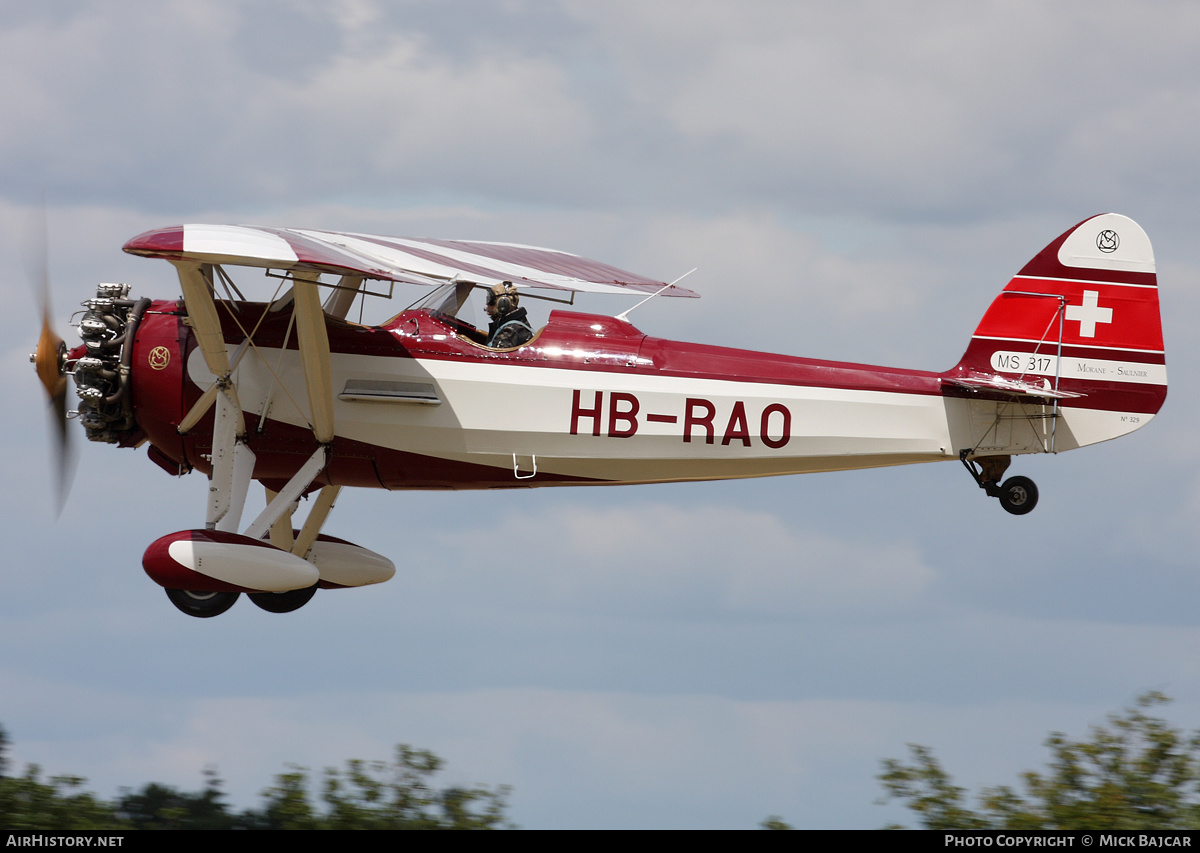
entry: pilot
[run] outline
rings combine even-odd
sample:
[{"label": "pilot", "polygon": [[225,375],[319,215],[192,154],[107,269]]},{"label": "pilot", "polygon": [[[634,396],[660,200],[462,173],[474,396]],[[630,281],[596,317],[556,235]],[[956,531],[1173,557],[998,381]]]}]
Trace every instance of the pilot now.
[{"label": "pilot", "polygon": [[504,281],[492,287],[487,294],[486,312],[491,320],[485,345],[494,348],[508,348],[520,346],[533,338],[533,330],[528,321],[526,309],[519,307],[519,295],[511,281]]}]

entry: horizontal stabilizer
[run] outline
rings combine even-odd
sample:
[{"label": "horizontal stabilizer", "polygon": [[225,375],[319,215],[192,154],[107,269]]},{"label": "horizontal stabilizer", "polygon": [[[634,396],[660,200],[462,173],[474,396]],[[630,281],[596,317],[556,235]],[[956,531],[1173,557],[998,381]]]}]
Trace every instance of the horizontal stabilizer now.
[{"label": "horizontal stabilizer", "polygon": [[1052,390],[1048,379],[1041,384],[1033,383],[996,376],[971,376],[969,377],[951,377],[943,379],[943,384],[975,390],[985,390],[1003,393],[1023,398],[1031,397],[1054,400],[1061,399],[1081,398],[1088,395],[1082,393]]}]

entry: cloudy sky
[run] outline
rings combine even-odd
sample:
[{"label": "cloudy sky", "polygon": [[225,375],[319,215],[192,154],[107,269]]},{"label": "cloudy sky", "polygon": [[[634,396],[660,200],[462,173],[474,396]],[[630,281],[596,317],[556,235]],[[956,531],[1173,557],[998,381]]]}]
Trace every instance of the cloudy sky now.
[{"label": "cloudy sky", "polygon": [[[1197,364],[1200,9],[1190,2],[908,3],[324,0],[1,3],[0,14],[0,217],[6,410],[0,605],[0,721],[15,742],[14,759],[85,776],[102,795],[154,780],[194,789],[215,765],[234,804],[245,808],[289,761],[318,770],[350,758],[386,758],[403,741],[446,757],[445,783],[512,784],[511,817],[523,827],[752,827],[770,813],[803,827],[871,828],[908,817],[897,804],[879,805],[878,764],[915,742],[933,746],[961,785],[1007,784],[1044,761],[1043,737],[1054,729],[1077,735],[1152,688],[1176,698],[1167,715],[1186,728],[1200,726],[1200,460],[1192,426],[1200,416]],[[320,594],[305,610],[279,617],[242,602],[218,620],[182,616],[139,568],[145,545],[168,532],[202,525],[206,481],[168,478],[139,451],[83,446],[70,502],[55,521],[41,393],[27,360],[37,334],[30,233],[44,199],[49,227],[49,264],[60,327],[99,281],[129,281],[138,295],[177,296],[172,268],[119,252],[134,233],[185,221],[233,222],[550,245],[668,280],[687,271],[702,300],[654,300],[632,316],[646,333],[793,354],[940,370],[954,365],[993,294],[1046,243],[1086,216],[1110,210],[1136,218],[1156,247],[1171,384],[1164,412],[1144,430],[1107,445],[1015,462],[1043,494],[1033,515],[1009,517],[954,464],[755,481],[523,493],[344,493],[325,531],[391,556],[399,573],[383,587]],[[590,308],[616,314],[631,303],[612,297]]]}]

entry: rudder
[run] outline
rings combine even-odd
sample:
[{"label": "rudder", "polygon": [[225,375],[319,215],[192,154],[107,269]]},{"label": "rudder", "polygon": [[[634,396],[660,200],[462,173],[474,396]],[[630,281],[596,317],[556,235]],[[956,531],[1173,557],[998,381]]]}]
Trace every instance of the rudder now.
[{"label": "rudder", "polygon": [[1003,397],[1006,386],[1015,397],[1034,398],[1037,387],[1056,392],[1045,400],[1054,407],[1056,445],[1044,449],[1063,450],[1112,438],[1141,427],[1158,412],[1166,396],[1167,381],[1154,256],[1148,236],[1132,219],[1108,212],[1083,221],[1050,243],[1014,277],[992,303],[972,337],[962,361],[944,376],[950,387],[971,388],[972,393]]}]

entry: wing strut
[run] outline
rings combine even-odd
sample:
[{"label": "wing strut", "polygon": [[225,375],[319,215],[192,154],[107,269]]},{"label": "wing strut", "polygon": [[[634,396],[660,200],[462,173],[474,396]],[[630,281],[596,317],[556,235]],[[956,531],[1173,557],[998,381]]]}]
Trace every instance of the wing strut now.
[{"label": "wing strut", "polygon": [[328,444],[334,439],[333,392],[330,348],[324,315],[318,291],[316,273],[297,271],[294,275],[295,287],[296,328],[308,395],[314,435],[321,444]]},{"label": "wing strut", "polygon": [[[182,420],[178,426],[177,431],[179,435],[186,435],[205,415],[212,406],[221,387],[221,382],[214,382],[208,387]],[[233,355],[230,365],[230,372],[237,367],[250,342],[249,337],[238,346]],[[231,383],[227,383],[234,400],[237,401],[236,388]]]},{"label": "wing strut", "polygon": [[[256,458],[245,439],[245,421],[231,376],[231,366],[212,290],[212,264],[176,263],[189,320],[208,369],[218,379],[180,424],[181,433],[192,427],[214,401],[216,406],[206,528],[234,532],[238,530]],[[284,545],[291,539],[290,518],[297,500],[326,467],[334,437],[334,401],[330,346],[317,284],[319,273],[296,270],[294,277],[295,322],[314,434],[320,446],[280,492],[269,497],[268,505],[242,534],[257,540],[269,532]],[[298,538],[291,545],[291,552],[304,558],[310,550],[342,487],[328,484],[322,488]],[[352,297],[359,283],[342,279]],[[239,359],[250,339],[246,339],[234,359]],[[282,518],[289,530],[276,529]],[[353,298],[344,304],[347,311]]]},{"label": "wing strut", "polygon": [[236,432],[240,419],[240,409],[229,388],[221,388],[217,396],[217,408],[212,447],[212,472],[209,483],[209,500],[205,528],[237,533],[256,458],[244,439],[244,435]]},{"label": "wing strut", "polygon": [[273,496],[264,510],[245,531],[243,535],[256,539],[260,538],[270,530],[277,520],[290,513],[291,509],[308,487],[324,468],[328,458],[328,447],[322,444],[281,490]]},{"label": "wing strut", "polygon": [[[261,531],[269,527],[271,544],[282,550],[289,551],[298,556],[306,558],[343,486],[328,485],[323,487],[308,515],[298,538],[293,539],[292,515],[297,505],[295,499],[287,504],[287,496],[277,505],[280,493],[266,489],[268,507],[243,535],[261,537]],[[277,518],[271,520],[278,513]]]},{"label": "wing strut", "polygon": [[[290,552],[294,543],[292,523],[292,516],[297,506],[296,502],[291,503],[283,512],[270,526],[270,540],[273,546],[281,550]],[[266,498],[268,505],[273,501],[278,493],[265,487]]]},{"label": "wing strut", "polygon": [[221,325],[212,293],[212,264],[175,263],[183,292],[188,319],[210,372],[219,379],[228,378],[230,367]]},{"label": "wing strut", "polygon": [[345,319],[359,294],[364,278],[360,276],[347,276],[342,277],[325,304],[324,309],[327,314],[338,319]]},{"label": "wing strut", "polygon": [[291,550],[294,555],[306,558],[319,533],[343,486],[335,485],[327,485],[322,488],[306,519],[305,524]]},{"label": "wing strut", "polygon": [[[205,395],[210,404],[215,401],[217,409],[214,427],[209,495],[206,517],[206,528],[236,532],[239,525],[256,457],[245,442],[245,422],[230,375],[231,370],[223,333],[212,293],[212,264],[176,263],[189,322],[210,372],[217,377],[213,393]],[[184,421],[192,421],[196,408]]]}]

